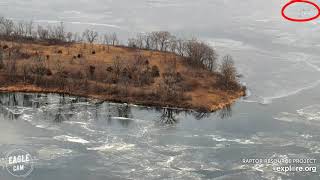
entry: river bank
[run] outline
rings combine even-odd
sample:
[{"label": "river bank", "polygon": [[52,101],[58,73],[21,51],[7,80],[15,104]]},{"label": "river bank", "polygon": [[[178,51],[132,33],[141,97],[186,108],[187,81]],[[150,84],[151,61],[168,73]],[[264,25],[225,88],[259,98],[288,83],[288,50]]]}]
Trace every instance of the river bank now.
[{"label": "river bank", "polygon": [[22,84],[18,85],[14,85],[5,87],[0,87],[0,92],[5,93],[12,93],[16,92],[27,93],[33,93],[56,94],[63,94],[72,96],[76,96],[94,99],[104,101],[106,101],[118,103],[125,103],[144,106],[163,107],[194,110],[201,112],[213,112],[218,110],[223,109],[231,105],[237,101],[239,97],[245,96],[245,92],[238,92],[240,93],[233,96],[235,97],[230,98],[230,100],[225,102],[221,102],[218,104],[214,104],[210,106],[197,106],[190,104],[182,104],[164,103],[152,101],[137,101],[133,99],[125,99],[116,98],[111,96],[92,94],[77,92],[69,92],[59,89],[47,89],[39,87],[32,85],[27,85]]}]

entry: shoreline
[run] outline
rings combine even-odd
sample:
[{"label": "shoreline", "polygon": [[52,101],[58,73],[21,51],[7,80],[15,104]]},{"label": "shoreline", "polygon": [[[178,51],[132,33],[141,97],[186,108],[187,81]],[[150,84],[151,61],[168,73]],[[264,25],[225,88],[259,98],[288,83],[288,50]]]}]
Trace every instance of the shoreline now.
[{"label": "shoreline", "polygon": [[119,103],[123,103],[135,105],[139,106],[159,108],[166,108],[179,109],[187,111],[194,111],[198,112],[211,113],[225,108],[232,105],[233,104],[240,98],[245,96],[245,91],[242,91],[238,93],[236,97],[232,98],[227,102],[220,103],[217,105],[212,105],[204,107],[205,106],[199,107],[197,107],[191,104],[183,104],[175,105],[171,103],[167,104],[155,102],[141,101],[136,100],[128,101],[96,94],[89,94],[81,93],[73,92],[75,93],[68,92],[64,90],[58,89],[53,89],[43,88],[32,85],[27,85],[20,84],[16,85],[12,85],[5,87],[0,87],[0,93],[32,93],[55,94],[65,94],[65,95],[81,97],[97,100],[105,102]]}]

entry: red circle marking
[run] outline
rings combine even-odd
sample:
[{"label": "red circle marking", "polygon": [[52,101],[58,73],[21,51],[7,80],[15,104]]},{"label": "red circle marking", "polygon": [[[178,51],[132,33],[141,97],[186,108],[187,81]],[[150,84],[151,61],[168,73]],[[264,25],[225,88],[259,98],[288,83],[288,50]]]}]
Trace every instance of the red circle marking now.
[{"label": "red circle marking", "polygon": [[[282,16],[286,19],[290,21],[299,22],[304,22],[311,21],[318,18],[320,15],[320,9],[318,5],[314,3],[307,0],[293,0],[288,3],[286,4],[285,5],[282,9]],[[291,5],[295,3],[305,3],[309,4],[313,6],[317,9],[318,13],[318,14],[310,18],[306,18],[302,19],[292,18],[288,17],[285,13],[286,8]]]}]

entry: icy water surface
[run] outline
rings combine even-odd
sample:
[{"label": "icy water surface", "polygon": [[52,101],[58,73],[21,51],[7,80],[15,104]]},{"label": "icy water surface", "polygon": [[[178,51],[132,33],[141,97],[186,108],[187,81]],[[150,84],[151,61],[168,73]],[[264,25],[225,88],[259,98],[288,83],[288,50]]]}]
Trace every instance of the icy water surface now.
[{"label": "icy water surface", "polygon": [[[320,144],[319,122],[320,118],[320,59],[320,25],[319,20],[305,23],[294,23],[284,20],[281,16],[281,8],[288,0],[249,0],[243,1],[227,0],[85,0],[0,0],[0,14],[15,20],[32,20],[43,25],[57,23],[63,20],[69,30],[80,32],[86,28],[92,28],[100,32],[117,32],[124,44],[125,39],[139,32],[147,32],[166,29],[180,37],[198,37],[214,46],[220,55],[230,54],[234,57],[239,71],[244,77],[240,80],[248,85],[248,96],[230,108],[213,114],[198,114],[190,112],[178,112],[161,109],[157,110],[125,105],[102,103],[71,97],[63,97],[56,95],[2,94],[1,101],[0,151],[5,152],[17,147],[24,148],[34,153],[37,158],[34,171],[27,179],[41,180],[46,179],[145,179],[226,179],[230,180],[267,179],[319,179],[319,173],[275,173],[272,168],[280,165],[260,164],[243,164],[241,158],[319,158]],[[305,4],[297,4],[287,9],[289,16],[300,17],[310,16],[315,13],[315,9]],[[0,179],[15,179],[3,169]]]},{"label": "icy water surface", "polygon": [[[241,159],[248,158],[290,158],[319,159],[320,146],[319,119],[320,105],[306,106],[311,102],[315,103],[320,96],[313,97],[314,99],[300,99],[300,105],[293,105],[298,100],[289,98],[266,106],[241,101],[231,108],[226,109],[210,114],[206,114],[189,111],[181,111],[166,109],[156,109],[123,104],[103,103],[93,100],[59,95],[29,94],[17,93],[13,94],[0,94],[0,124],[0,152],[7,152],[13,149],[23,149],[31,153],[35,159],[35,169],[26,179],[40,180],[71,179],[212,179],[278,179],[299,179],[307,177],[311,179],[319,179],[319,173],[277,173],[273,171],[274,167],[280,166],[280,164],[244,164]],[[4,169],[0,173],[0,179],[16,179]],[[278,110],[283,106],[287,111]]]}]

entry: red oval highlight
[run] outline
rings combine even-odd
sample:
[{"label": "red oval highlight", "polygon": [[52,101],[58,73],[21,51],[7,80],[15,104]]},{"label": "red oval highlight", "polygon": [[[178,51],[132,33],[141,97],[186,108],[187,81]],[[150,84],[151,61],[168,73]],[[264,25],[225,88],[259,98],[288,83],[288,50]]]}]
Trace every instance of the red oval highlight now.
[{"label": "red oval highlight", "polygon": [[[314,3],[307,0],[293,0],[288,3],[286,4],[285,5],[282,9],[282,16],[286,19],[290,21],[297,22],[304,22],[311,21],[318,18],[320,15],[320,9],[318,5]],[[288,17],[285,13],[286,8],[291,5],[295,3],[305,3],[309,4],[313,6],[317,9],[318,13],[318,14],[310,18],[301,18],[303,19],[292,18]]]}]

